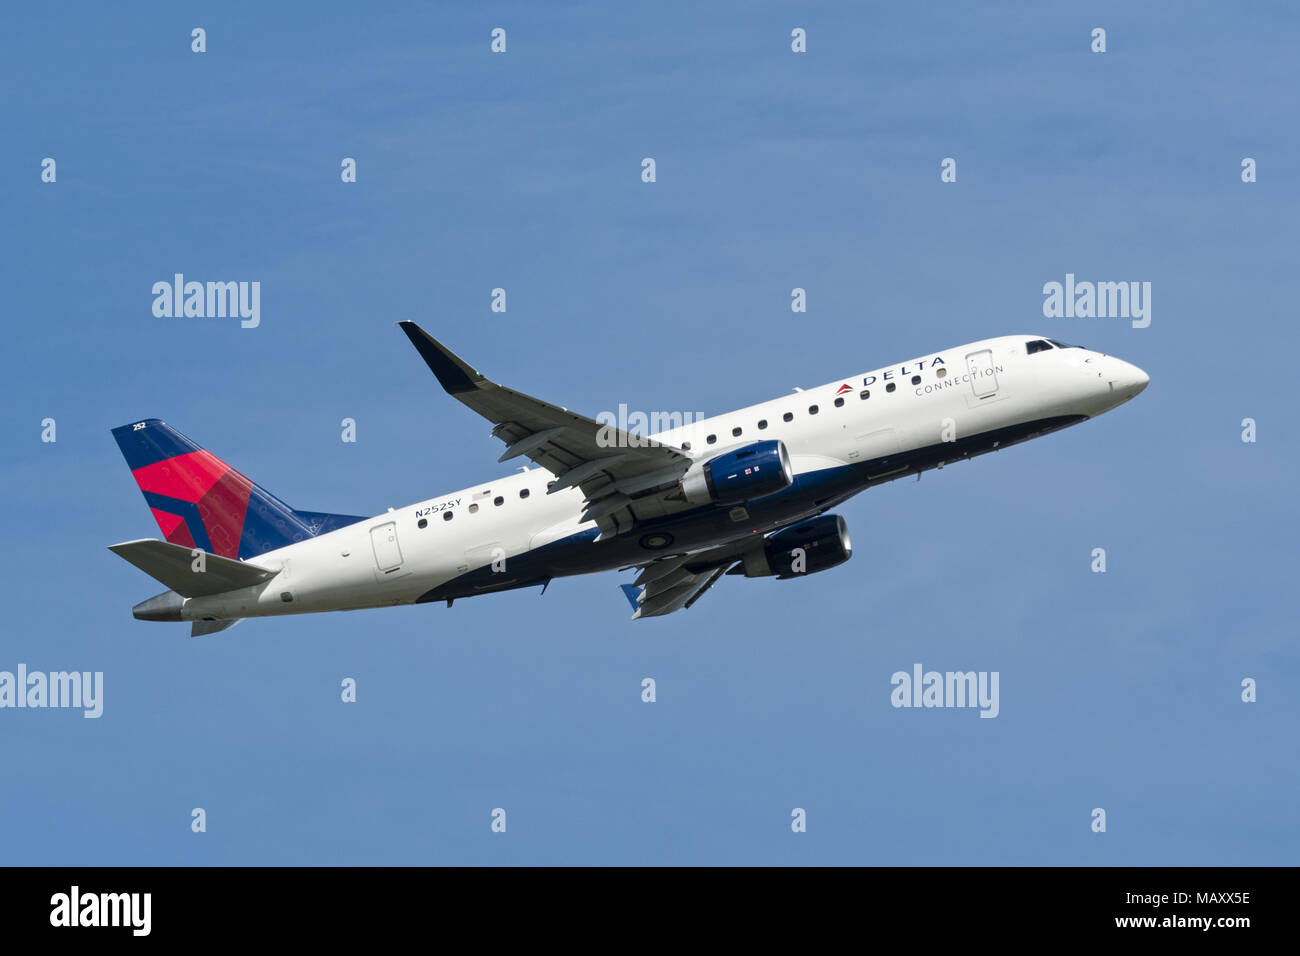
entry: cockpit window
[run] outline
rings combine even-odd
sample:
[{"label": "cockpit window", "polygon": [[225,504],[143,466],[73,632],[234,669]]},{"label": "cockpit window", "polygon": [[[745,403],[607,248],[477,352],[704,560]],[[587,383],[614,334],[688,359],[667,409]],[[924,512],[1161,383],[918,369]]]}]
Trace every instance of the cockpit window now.
[{"label": "cockpit window", "polygon": [[1080,348],[1080,349],[1084,348],[1083,346],[1064,343],[1057,340],[1053,340],[1049,339],[1048,341],[1057,348],[1061,349]]},{"label": "cockpit window", "polygon": [[1034,354],[1041,351],[1050,350],[1052,347],[1047,340],[1033,340],[1026,343],[1027,354]]}]

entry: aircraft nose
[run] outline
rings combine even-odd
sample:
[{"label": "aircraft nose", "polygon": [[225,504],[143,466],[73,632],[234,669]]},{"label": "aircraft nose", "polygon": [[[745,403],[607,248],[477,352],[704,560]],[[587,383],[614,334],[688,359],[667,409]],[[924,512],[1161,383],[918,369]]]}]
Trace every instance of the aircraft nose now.
[{"label": "aircraft nose", "polygon": [[1133,395],[1137,395],[1145,389],[1149,383],[1149,376],[1145,371],[1133,364],[1124,362],[1126,375],[1128,382],[1127,388],[1131,389]]},{"label": "aircraft nose", "polygon": [[1115,391],[1121,393],[1128,398],[1134,397],[1145,389],[1149,383],[1149,377],[1147,373],[1137,366],[1123,360],[1113,359],[1113,365],[1110,371],[1110,383]]}]

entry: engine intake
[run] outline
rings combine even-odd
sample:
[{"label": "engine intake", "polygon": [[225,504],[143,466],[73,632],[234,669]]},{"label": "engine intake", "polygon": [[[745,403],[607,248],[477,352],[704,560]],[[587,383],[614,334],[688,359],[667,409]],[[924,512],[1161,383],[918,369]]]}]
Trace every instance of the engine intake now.
[{"label": "engine intake", "polygon": [[786,447],[781,440],[769,440],[754,443],[722,453],[702,463],[695,463],[680,481],[685,501],[697,504],[727,504],[748,501],[784,490],[793,483],[793,473]]},{"label": "engine intake", "polygon": [[834,567],[848,560],[853,552],[845,520],[839,515],[822,515],[774,533],[767,538],[762,548],[747,553],[734,573],[742,573],[748,577],[774,576],[779,580],[799,577]]}]

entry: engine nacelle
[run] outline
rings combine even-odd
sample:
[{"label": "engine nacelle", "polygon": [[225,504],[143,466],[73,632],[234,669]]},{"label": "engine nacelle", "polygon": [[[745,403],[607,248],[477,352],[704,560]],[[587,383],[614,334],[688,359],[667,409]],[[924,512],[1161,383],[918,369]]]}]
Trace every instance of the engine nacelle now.
[{"label": "engine nacelle", "polygon": [[748,577],[775,576],[778,580],[799,577],[827,569],[843,563],[851,557],[852,547],[846,524],[843,518],[837,515],[822,515],[774,533],[767,538],[762,548],[747,553],[744,557],[741,573]]},{"label": "engine nacelle", "polygon": [[706,461],[694,463],[680,481],[685,500],[694,504],[724,504],[744,502],[782,491],[793,483],[793,473],[786,447],[781,440],[769,440],[754,443],[722,453]]}]

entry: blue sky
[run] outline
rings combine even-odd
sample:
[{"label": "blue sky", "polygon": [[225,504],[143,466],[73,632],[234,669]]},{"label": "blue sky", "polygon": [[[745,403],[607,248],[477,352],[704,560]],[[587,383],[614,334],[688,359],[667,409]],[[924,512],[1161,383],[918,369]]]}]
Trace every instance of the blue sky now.
[{"label": "blue sky", "polygon": [[[95,864],[720,864],[1295,864],[1298,661],[1293,617],[1297,405],[1293,393],[1297,172],[1295,10],[1288,5],[422,4],[179,7],[173,4],[11,9],[1,32],[6,329],[1,414],[10,542],[0,555],[7,609],[0,668],[103,670],[105,714],[0,710],[0,843],[6,863]],[[1035,331],[1123,356],[1152,376],[1140,399],[1079,428],[860,496],[843,507],[857,550],[848,565],[792,583],[727,579],[688,612],[632,624],[615,573],[443,606],[247,622],[212,639],[188,640],[186,626],[134,622],[129,607],[159,589],[104,546],[158,533],[108,429],[159,416],[299,508],[370,514],[500,475],[489,425],[442,393],[392,322],[413,318],[497,381],[592,415],[619,407],[719,412],[989,335]],[[1000,671],[1001,714],[891,708],[889,675],[919,662],[932,669]],[[262,323],[153,317],[150,286],[173,275],[262,282]],[[1042,288],[1065,277],[1152,282],[1152,323],[1042,317]],[[357,679],[358,703],[339,702],[339,681]],[[958,182],[940,183],[939,161],[957,158]],[[1107,549],[1108,573],[1089,572],[1092,548]],[[340,183],[341,158],[357,159],[358,182]],[[808,833],[790,832],[791,808],[807,809]],[[207,53],[189,52],[192,27],[207,29]],[[808,30],[808,53],[790,53],[793,27]],[[1258,703],[1239,701],[1242,678],[1258,680]],[[793,287],[807,289],[808,313],[790,313]],[[492,808],[508,810],[506,834],[489,832]],[[1240,182],[1244,156],[1258,160],[1258,183]],[[208,833],[190,832],[192,807],[207,810]],[[1088,51],[1095,26],[1108,30],[1108,52]],[[488,52],[496,26],[507,29],[507,54]],[[342,418],[357,420],[357,444],[339,441]],[[1107,809],[1107,833],[1090,832],[1092,808]],[[508,312],[488,310],[496,286],[507,288]],[[658,182],[640,182],[644,156],[656,158]],[[1244,417],[1258,420],[1258,442],[1240,441]],[[39,181],[45,156],[57,160],[57,183]],[[645,676],[657,680],[658,702],[640,701]],[[40,442],[45,417],[57,420],[57,443]]]}]

